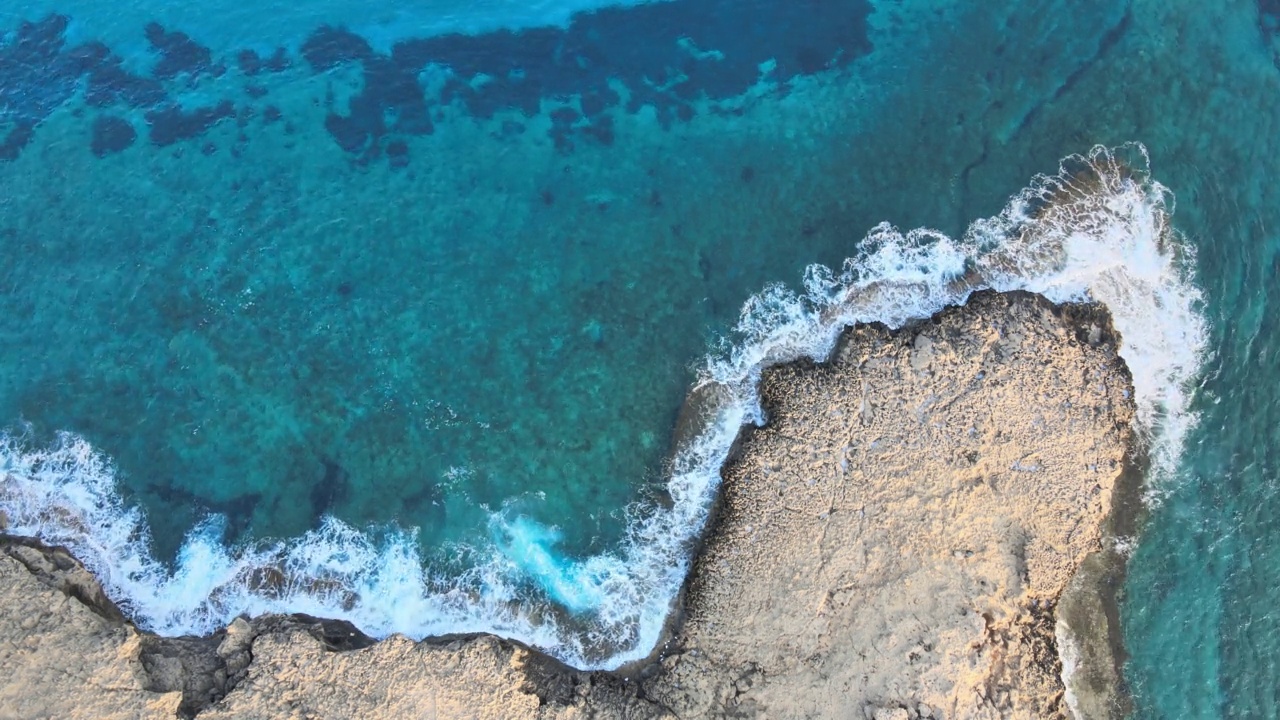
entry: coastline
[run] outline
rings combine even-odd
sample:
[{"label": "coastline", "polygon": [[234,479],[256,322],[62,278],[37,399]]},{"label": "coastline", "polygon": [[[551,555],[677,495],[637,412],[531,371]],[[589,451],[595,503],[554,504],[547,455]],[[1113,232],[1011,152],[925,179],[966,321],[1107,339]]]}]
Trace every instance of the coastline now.
[{"label": "coastline", "polygon": [[[1120,471],[1116,478],[1108,511],[1101,524],[1100,547],[1088,554],[1063,591],[1058,603],[1055,635],[1061,647],[1059,653],[1066,666],[1066,655],[1074,651],[1075,666],[1063,670],[1066,703],[1076,718],[1095,720],[1123,720],[1132,716],[1134,705],[1123,667],[1128,659],[1120,617],[1121,594],[1127,575],[1130,554],[1147,518],[1147,507],[1143,500],[1149,463],[1145,449],[1131,433]],[[1079,327],[1092,322],[1100,322],[1116,344],[1120,343],[1105,311],[1099,319],[1077,318],[1074,323]]]},{"label": "coastline", "polygon": [[1145,460],[1139,448],[1133,447],[1129,452],[1125,467],[1116,482],[1111,511],[1103,523],[1102,547],[1088,556],[1063,594],[1059,604],[1059,623],[1057,634],[1061,642],[1074,644],[1078,660],[1075,672],[1064,673],[1069,703],[1077,718],[1122,720],[1131,716],[1134,706],[1123,668],[1128,658],[1120,618],[1120,594],[1127,576],[1130,549],[1125,546],[1139,536],[1146,514],[1142,499]]},{"label": "coastline", "polygon": [[[1089,589],[1115,586],[1124,558],[1113,551],[1093,555],[1103,537],[1130,537],[1138,491],[1132,431],[1132,392],[1108,314],[1097,306],[1055,305],[1034,294],[982,292],[932,318],[895,331],[874,324],[847,329],[828,364],[792,363],[766,370],[762,395],[771,420],[766,427],[741,430],[695,561],[652,662],[616,673],[575,671],[533,649],[489,636],[434,638],[415,643],[397,635],[377,643],[347,623],[296,616],[241,620],[207,638],[158,638],[136,631],[68,553],[22,540],[4,540],[5,555],[36,571],[48,592],[78,597],[97,613],[95,622],[59,606],[109,636],[105,649],[129,680],[108,695],[82,698],[95,704],[85,717],[124,713],[126,696],[161,716],[243,717],[303,707],[320,716],[392,715],[401,711],[448,717],[648,717],[709,715],[790,716],[832,692],[832,668],[877,676],[856,693],[868,718],[1067,716],[1056,637],[1058,618],[1077,628],[1106,617],[1106,633],[1081,637],[1081,670],[1068,680],[1078,708],[1125,707],[1115,595]],[[1084,422],[1094,412],[1113,421],[1087,425],[1079,438],[1048,434],[1058,447],[1035,448],[1036,434],[1021,437],[981,446],[1001,457],[1027,444],[1039,458],[1093,443],[1116,456],[1095,481],[1061,493],[1053,483],[1041,499],[1080,511],[1054,518],[1058,527],[1040,527],[1047,514],[1020,516],[995,535],[985,524],[1001,518],[958,514],[932,535],[911,530],[922,523],[902,510],[925,512],[910,494],[897,505],[874,498],[859,510],[838,507],[834,491],[850,472],[849,458],[818,458],[812,443],[800,454],[770,455],[799,435],[780,436],[790,417],[809,429],[825,433],[841,416],[849,427],[881,431],[907,395],[882,395],[880,386],[845,387],[836,367],[907,375],[891,391],[942,387],[983,363],[1042,362],[1038,354],[1069,355],[1064,369],[1106,364],[1105,392],[1091,399],[1067,380],[1048,387],[1024,369],[1006,381],[1028,383],[1063,401],[1063,417]],[[837,570],[852,580],[818,588],[804,570],[822,573],[847,559],[822,545],[827,533],[856,542],[895,539],[927,559],[905,565],[888,556]],[[928,583],[929,597],[986,603],[956,622],[939,602],[911,638],[892,638],[899,596],[915,581]],[[786,403],[825,376],[847,401],[835,416],[787,415]],[[1010,467],[984,465],[981,491],[959,486],[936,498],[957,504],[1027,474],[1017,461]],[[866,661],[831,654],[852,637],[910,651],[893,660]],[[1006,395],[970,378],[958,385],[952,404],[996,398],[1033,407],[1045,399]],[[790,471],[838,475],[841,482],[779,483],[776,496],[756,494],[761,478]],[[988,337],[967,350],[943,347],[994,320],[1009,323],[1015,344]],[[909,456],[878,458],[900,474],[886,489],[917,488]],[[66,700],[65,688],[15,687],[16,675],[5,695]],[[755,535],[762,518],[801,546],[776,547]],[[867,636],[855,616],[884,609],[883,625]],[[935,548],[938,537],[961,537],[973,548]],[[868,506],[882,535],[860,535]],[[796,561],[781,587],[779,583],[777,560]],[[858,488],[881,481],[875,469],[858,476]],[[808,531],[823,527],[814,564]],[[826,517],[790,518],[826,504]],[[0,625],[0,632],[23,634],[22,621]],[[815,607],[799,602],[810,591],[823,599]],[[27,656],[0,657],[6,667]],[[934,443],[956,440],[943,431]],[[879,545],[861,549],[868,558]]]}]

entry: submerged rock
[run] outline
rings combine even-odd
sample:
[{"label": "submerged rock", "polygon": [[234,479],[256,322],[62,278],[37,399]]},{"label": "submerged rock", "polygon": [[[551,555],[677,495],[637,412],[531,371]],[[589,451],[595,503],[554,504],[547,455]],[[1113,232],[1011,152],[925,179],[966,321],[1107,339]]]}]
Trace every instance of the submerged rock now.
[{"label": "submerged rock", "polygon": [[152,48],[161,56],[153,69],[154,76],[159,79],[171,79],[181,74],[185,73],[193,77],[204,74],[220,75],[220,69],[214,66],[210,50],[194,41],[185,33],[177,31],[168,31],[158,23],[152,21],[144,28],[144,34]]},{"label": "submerged rock", "polygon": [[138,133],[129,122],[117,117],[104,115],[96,118],[92,126],[91,149],[94,155],[101,157],[120,152],[132,145],[136,139]]},{"label": "submerged rock", "polygon": [[150,138],[152,143],[159,146],[165,146],[198,136],[222,120],[235,116],[234,107],[230,101],[223,101],[216,105],[198,107],[191,110],[185,110],[173,104],[145,113],[145,119],[150,128]]}]

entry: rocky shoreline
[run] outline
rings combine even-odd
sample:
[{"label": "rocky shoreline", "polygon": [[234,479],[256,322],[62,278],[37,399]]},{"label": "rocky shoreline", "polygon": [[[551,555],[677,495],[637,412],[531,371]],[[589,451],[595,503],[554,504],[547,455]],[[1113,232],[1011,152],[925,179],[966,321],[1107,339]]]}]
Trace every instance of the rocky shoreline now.
[{"label": "rocky shoreline", "polygon": [[446,717],[450,718],[859,717],[877,720],[920,718],[1122,717],[1126,707],[1115,593],[1123,576],[1123,557],[1106,538],[1131,536],[1140,502],[1131,381],[1106,310],[1098,305],[1054,305],[1037,295],[988,292],[897,332],[875,324],[849,328],[828,363],[794,362],[765,371],[760,393],[770,421],[764,428],[746,428],[724,470],[721,495],[666,642],[652,663],[625,674],[575,671],[534,650],[490,636],[373,641],[348,623],[297,616],[240,620],[208,638],[160,638],[135,630],[70,554],[20,537],[0,540],[0,718],[297,718]]}]

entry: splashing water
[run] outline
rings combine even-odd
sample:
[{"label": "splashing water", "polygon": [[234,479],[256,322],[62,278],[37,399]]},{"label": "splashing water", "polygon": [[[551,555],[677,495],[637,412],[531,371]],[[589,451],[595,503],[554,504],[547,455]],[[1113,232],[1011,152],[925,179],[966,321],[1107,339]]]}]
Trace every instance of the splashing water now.
[{"label": "splashing water", "polygon": [[1203,360],[1206,330],[1193,277],[1191,250],[1171,228],[1172,195],[1149,176],[1146,149],[1132,144],[1113,151],[1100,147],[1064,160],[1057,175],[1038,177],[996,217],[976,222],[959,241],[925,228],[903,234],[885,223],[875,228],[839,272],[815,264],[805,272],[803,293],[774,284],[746,301],[734,339],[707,358],[689,401],[699,416],[676,453],[667,483],[671,506],[635,506],[627,510],[628,538],[617,551],[575,561],[555,552],[557,533],[522,516],[492,515],[490,546],[456,548],[470,569],[446,580],[426,567],[412,532],[392,528],[360,530],[331,518],[301,537],[233,549],[220,545],[220,519],[211,518],[189,532],[173,570],[151,557],[145,517],[119,499],[111,463],[77,435],[65,433],[49,448],[32,448],[19,433],[0,437],[0,507],[8,517],[10,531],[68,547],[99,577],[106,591],[142,627],[162,634],[209,633],[241,614],[298,612],[349,620],[376,637],[399,632],[415,638],[452,633],[488,632],[519,640],[578,668],[612,669],[647,656],[656,645],[690,565],[692,552],[719,484],[719,470],[743,424],[764,421],[755,390],[763,367],[802,358],[824,360],[847,324],[877,321],[896,327],[962,302],[976,289],[1030,290],[1055,301],[1094,300],[1107,304],[1122,339],[1121,353],[1133,373],[1140,436],[1152,462],[1148,486],[1157,490],[1175,474],[1184,437],[1196,420],[1189,410],[1190,384]]}]

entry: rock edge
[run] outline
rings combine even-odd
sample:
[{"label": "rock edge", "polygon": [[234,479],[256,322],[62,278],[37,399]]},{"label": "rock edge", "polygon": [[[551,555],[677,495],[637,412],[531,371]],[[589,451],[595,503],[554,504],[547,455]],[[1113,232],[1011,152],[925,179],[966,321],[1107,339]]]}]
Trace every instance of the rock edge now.
[{"label": "rock edge", "polygon": [[[708,526],[667,645],[645,672],[628,675],[577,672],[538,652],[488,635],[374,642],[348,623],[298,616],[243,619],[206,638],[161,638],[135,630],[69,552],[11,536],[0,542],[4,595],[0,600],[0,669],[8,674],[0,694],[0,717],[477,717],[812,717],[923,718],[1068,717],[1058,640],[1066,632],[1080,652],[1069,700],[1085,717],[1121,717],[1126,706],[1114,591],[1124,558],[1104,548],[1103,538],[1132,530],[1140,472],[1132,432],[1132,387],[1108,313],[1098,305],[1054,305],[1037,295],[985,291],[926,320],[894,332],[878,324],[848,328],[828,363],[796,362],[765,371],[761,393],[771,423],[744,431],[725,469],[719,509]],[[1077,456],[1092,452],[1094,471],[1054,469],[1053,458]],[[1001,417],[981,428],[952,426],[986,410]],[[1025,488],[1015,484],[1040,475],[1053,481]]]}]

